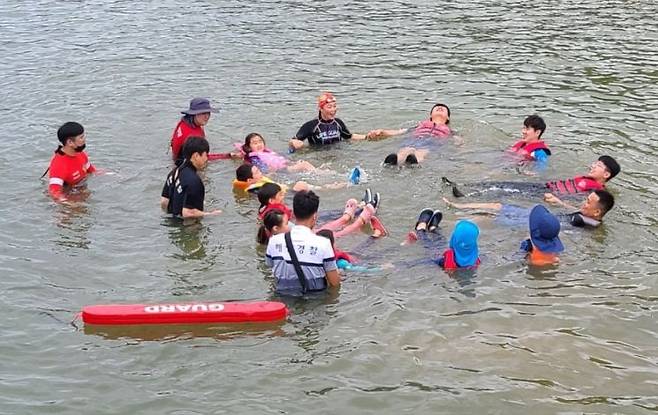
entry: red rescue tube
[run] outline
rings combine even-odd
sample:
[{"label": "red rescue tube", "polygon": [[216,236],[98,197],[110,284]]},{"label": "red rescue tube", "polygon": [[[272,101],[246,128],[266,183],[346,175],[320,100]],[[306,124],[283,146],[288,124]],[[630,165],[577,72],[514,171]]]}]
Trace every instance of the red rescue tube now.
[{"label": "red rescue tube", "polygon": [[98,325],[128,325],[151,324],[197,324],[220,323],[269,322],[285,319],[288,314],[288,310],[284,303],[265,301],[256,302],[224,302],[202,303],[192,302],[169,304],[159,304],[95,305],[82,307],[82,319],[84,323]]}]

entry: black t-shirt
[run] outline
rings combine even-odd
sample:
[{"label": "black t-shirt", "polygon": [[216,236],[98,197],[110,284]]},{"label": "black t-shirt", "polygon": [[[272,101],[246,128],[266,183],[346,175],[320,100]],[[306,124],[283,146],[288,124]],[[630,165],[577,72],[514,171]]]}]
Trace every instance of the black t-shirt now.
[{"label": "black t-shirt", "polygon": [[318,145],[329,144],[346,139],[350,139],[352,135],[342,120],[338,118],[329,121],[323,120],[319,117],[302,124],[295,137],[301,141],[308,139],[310,145]]},{"label": "black t-shirt", "polygon": [[175,216],[182,216],[182,208],[204,210],[205,187],[195,168],[191,165],[186,163],[183,167],[177,168],[170,172],[167,178],[162,191],[162,196],[169,199],[169,203],[167,207],[167,213],[171,213]]}]

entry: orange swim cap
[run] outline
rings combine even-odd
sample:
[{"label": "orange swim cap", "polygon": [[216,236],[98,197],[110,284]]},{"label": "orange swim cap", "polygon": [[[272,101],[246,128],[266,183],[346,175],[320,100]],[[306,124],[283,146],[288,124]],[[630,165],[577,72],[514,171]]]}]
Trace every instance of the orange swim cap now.
[{"label": "orange swim cap", "polygon": [[334,103],[336,102],[336,98],[334,96],[331,92],[323,92],[318,98],[318,107],[321,108],[330,103]]}]

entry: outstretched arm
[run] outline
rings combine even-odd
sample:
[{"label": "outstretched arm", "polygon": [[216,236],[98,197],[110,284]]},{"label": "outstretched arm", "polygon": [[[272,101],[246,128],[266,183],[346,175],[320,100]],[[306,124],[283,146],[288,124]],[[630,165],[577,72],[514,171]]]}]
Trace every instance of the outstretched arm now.
[{"label": "outstretched arm", "polygon": [[544,201],[552,205],[560,206],[573,210],[578,210],[578,208],[568,203],[563,201],[553,194],[551,193],[545,193],[544,196]]},{"label": "outstretched arm", "polygon": [[502,204],[494,202],[495,203],[459,203],[453,202],[447,199],[448,198],[443,198],[443,201],[449,206],[460,209],[479,209],[502,210]]}]

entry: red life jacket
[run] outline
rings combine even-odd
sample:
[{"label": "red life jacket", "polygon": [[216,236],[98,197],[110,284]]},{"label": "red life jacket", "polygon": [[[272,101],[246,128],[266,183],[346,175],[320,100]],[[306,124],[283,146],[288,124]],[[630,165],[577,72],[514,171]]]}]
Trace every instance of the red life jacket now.
[{"label": "red life jacket", "polygon": [[259,212],[258,219],[263,220],[265,216],[269,211],[274,210],[279,210],[283,212],[287,215],[289,219],[293,219],[293,214],[291,210],[284,204],[278,203],[270,203],[260,210]]},{"label": "red life jacket", "polygon": [[[444,261],[443,268],[446,270],[454,270],[460,268],[465,268],[456,263],[454,251],[451,249],[447,249],[443,254]],[[466,268],[476,267],[480,265],[480,260],[479,257],[476,261],[475,265]]]},{"label": "red life jacket", "polygon": [[347,261],[352,264],[355,262],[354,258],[349,255],[348,253],[335,248],[334,250],[335,256],[336,261],[340,259],[343,259]]},{"label": "red life jacket", "polygon": [[186,140],[192,136],[201,137],[205,138],[205,132],[202,126],[191,125],[185,121],[184,116],[178,123],[173,132],[171,141],[172,155],[174,161],[180,158],[180,152]]},{"label": "red life jacket", "polygon": [[414,136],[419,137],[423,137],[430,136],[438,138],[446,138],[453,132],[448,125],[444,124],[437,124],[430,120],[424,120],[418,124],[414,132]]},{"label": "red life jacket", "polygon": [[580,176],[569,179],[547,182],[545,186],[553,192],[565,194],[572,194],[594,190],[602,190],[606,187],[604,185],[589,177],[585,176]]},{"label": "red life jacket", "polygon": [[509,151],[523,155],[526,159],[531,160],[533,159],[532,154],[535,150],[544,150],[548,155],[552,155],[550,149],[546,146],[545,142],[541,140],[531,143],[527,143],[523,140],[519,140],[511,147]]}]

